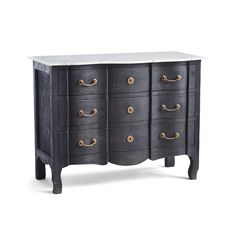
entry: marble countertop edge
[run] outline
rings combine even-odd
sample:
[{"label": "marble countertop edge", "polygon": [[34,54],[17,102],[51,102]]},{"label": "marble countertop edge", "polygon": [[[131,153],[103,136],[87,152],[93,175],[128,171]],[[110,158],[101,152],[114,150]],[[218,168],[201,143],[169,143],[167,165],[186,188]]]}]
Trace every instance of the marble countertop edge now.
[{"label": "marble countertop edge", "polygon": [[95,54],[73,55],[66,55],[44,56],[30,56],[29,59],[42,64],[49,66],[65,66],[86,65],[109,64],[138,64],[149,63],[172,62],[178,62],[189,61],[204,60],[207,58],[199,56],[177,52],[173,52],[167,51],[169,52],[153,52],[133,53],[99,54]]}]

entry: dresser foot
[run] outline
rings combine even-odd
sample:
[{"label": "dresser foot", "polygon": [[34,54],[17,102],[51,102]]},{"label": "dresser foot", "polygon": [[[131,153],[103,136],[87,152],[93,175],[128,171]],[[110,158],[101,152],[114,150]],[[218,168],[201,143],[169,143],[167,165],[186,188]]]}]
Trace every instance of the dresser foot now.
[{"label": "dresser foot", "polygon": [[165,160],[165,167],[173,167],[175,164],[175,157],[174,156],[172,157],[166,157]]},{"label": "dresser foot", "polygon": [[39,180],[41,179],[45,179],[46,176],[45,165],[38,156],[37,158],[36,156],[35,161],[35,178]]},{"label": "dresser foot", "polygon": [[53,184],[53,188],[52,192],[55,194],[60,194],[62,191],[62,185],[58,185],[54,183]]},{"label": "dresser foot", "polygon": [[60,194],[62,191],[62,187],[61,174],[61,170],[63,169],[59,168],[61,169],[52,169],[52,176],[53,188],[52,192],[55,194]]},{"label": "dresser foot", "polygon": [[194,155],[190,156],[189,157],[190,161],[190,165],[188,170],[188,174],[189,178],[195,180],[193,179],[197,179],[197,174],[199,166],[199,159],[198,155],[192,156]]}]

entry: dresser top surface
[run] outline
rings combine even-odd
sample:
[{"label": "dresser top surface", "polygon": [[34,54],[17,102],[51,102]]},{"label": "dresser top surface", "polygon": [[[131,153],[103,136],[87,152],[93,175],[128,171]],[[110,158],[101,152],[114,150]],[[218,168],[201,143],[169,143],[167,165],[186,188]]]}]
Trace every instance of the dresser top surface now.
[{"label": "dresser top surface", "polygon": [[80,65],[103,64],[134,64],[145,63],[168,62],[190,61],[201,60],[204,58],[199,56],[171,51],[167,51],[165,52],[150,52],[134,53],[100,54],[74,55],[66,55],[44,56],[38,56],[30,57],[32,60],[49,66],[60,66],[67,65],[65,66],[74,65]]}]

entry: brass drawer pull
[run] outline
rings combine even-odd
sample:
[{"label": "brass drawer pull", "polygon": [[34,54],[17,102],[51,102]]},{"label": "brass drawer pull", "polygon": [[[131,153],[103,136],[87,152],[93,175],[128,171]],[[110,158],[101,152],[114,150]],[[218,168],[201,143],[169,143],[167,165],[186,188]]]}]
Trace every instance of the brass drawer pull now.
[{"label": "brass drawer pull", "polygon": [[79,110],[79,116],[84,117],[91,117],[97,114],[97,109],[93,109],[91,113],[92,114],[86,114],[83,110]]},{"label": "brass drawer pull", "polygon": [[170,82],[168,83],[173,83],[182,79],[181,75],[177,75],[175,80],[169,80],[167,76],[166,75],[162,75],[160,79],[163,81]]},{"label": "brass drawer pull", "polygon": [[163,132],[161,132],[160,137],[161,139],[172,140],[178,139],[180,136],[181,135],[177,132],[178,133],[174,133],[176,134],[172,137],[167,137],[165,133]]},{"label": "brass drawer pull", "polygon": [[95,145],[96,145],[97,141],[95,138],[93,138],[91,144],[85,144],[83,140],[79,140],[78,143],[79,146],[84,147],[91,147]]},{"label": "brass drawer pull", "polygon": [[88,87],[90,87],[97,84],[97,80],[95,79],[93,79],[90,84],[85,83],[84,80],[79,80],[78,85]]},{"label": "brass drawer pull", "polygon": [[127,137],[127,142],[130,143],[132,143],[134,140],[134,136],[130,135]]},{"label": "brass drawer pull", "polygon": [[131,85],[133,84],[135,80],[134,77],[130,76],[129,78],[128,76],[127,82],[130,86]]},{"label": "brass drawer pull", "polygon": [[134,111],[134,107],[130,106],[127,108],[127,113],[132,114]]},{"label": "brass drawer pull", "polygon": [[162,104],[161,106],[161,110],[171,112],[179,110],[181,108],[180,104],[176,104],[174,108],[167,108],[166,105]]}]

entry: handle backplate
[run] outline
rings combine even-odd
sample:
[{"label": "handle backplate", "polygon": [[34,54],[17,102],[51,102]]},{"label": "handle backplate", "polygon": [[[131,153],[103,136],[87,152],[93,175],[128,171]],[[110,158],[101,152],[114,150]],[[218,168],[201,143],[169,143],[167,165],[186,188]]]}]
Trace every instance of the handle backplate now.
[{"label": "handle backplate", "polygon": [[79,116],[82,117],[91,117],[97,114],[97,109],[93,109],[91,113],[90,114],[86,114],[83,110],[79,110]]},{"label": "handle backplate", "polygon": [[180,104],[176,104],[173,108],[166,108],[168,107],[164,104],[161,105],[161,110],[171,112],[179,110],[181,107],[181,105]]},{"label": "handle backplate", "polygon": [[182,78],[182,76],[181,75],[177,75],[175,79],[173,80],[167,79],[169,78],[165,75],[162,75],[160,78],[161,80],[166,82],[173,83],[181,80]]},{"label": "handle backplate", "polygon": [[95,145],[96,145],[97,141],[94,137],[91,141],[91,144],[85,144],[83,140],[80,140],[78,141],[78,145],[82,147],[91,147]]},{"label": "handle backplate", "polygon": [[181,135],[177,132],[175,133],[173,137],[167,137],[165,133],[163,131],[162,133],[161,131],[160,136],[161,139],[172,140],[178,139],[180,136]]},{"label": "handle backplate", "polygon": [[84,82],[84,80],[80,79],[82,80],[79,80],[77,84],[81,86],[90,87],[97,84],[97,79],[93,79],[90,84]]}]

